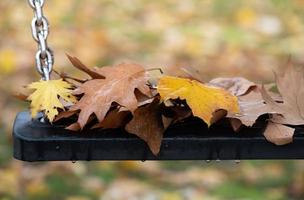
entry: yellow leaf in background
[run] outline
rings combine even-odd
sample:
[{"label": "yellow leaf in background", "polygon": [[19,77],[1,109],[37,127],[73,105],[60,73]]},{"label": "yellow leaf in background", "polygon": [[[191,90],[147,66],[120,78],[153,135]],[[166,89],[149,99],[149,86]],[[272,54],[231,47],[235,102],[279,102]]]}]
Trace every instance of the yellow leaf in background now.
[{"label": "yellow leaf in background", "polygon": [[45,182],[42,181],[38,179],[38,180],[28,182],[25,186],[25,190],[27,195],[30,197],[35,198],[39,197],[44,199],[45,198],[49,195],[50,191],[48,187]]},{"label": "yellow leaf in background", "polygon": [[54,80],[34,82],[27,86],[27,88],[36,90],[27,98],[31,101],[31,113],[33,118],[36,116],[39,111],[43,111],[51,123],[54,119],[54,118],[58,113],[58,108],[64,109],[64,107],[59,98],[60,97],[65,101],[69,103],[74,103],[77,101],[75,97],[71,94],[71,90],[69,89],[73,86],[72,85],[60,79],[61,80]]},{"label": "yellow leaf in background", "polygon": [[189,106],[192,110],[193,115],[198,117],[202,119],[210,126],[213,115],[214,112],[220,109],[223,109],[229,112],[234,113],[239,113],[239,109],[237,97],[232,95],[227,91],[222,89],[205,85],[195,80],[186,79],[174,77],[165,76],[160,79],[157,89],[162,99],[162,100],[166,101],[170,99],[175,99],[179,98],[186,101]]},{"label": "yellow leaf in background", "polygon": [[255,11],[256,10],[254,10],[250,8],[240,8],[236,13],[236,19],[239,25],[247,27],[250,27],[254,25],[257,19],[257,15]]},{"label": "yellow leaf in background", "polygon": [[3,74],[9,74],[15,71],[16,69],[16,53],[12,50],[6,49],[1,51],[0,52],[0,75]]},{"label": "yellow leaf in background", "polygon": [[167,192],[163,193],[163,194],[161,198],[161,200],[181,200],[183,199],[181,194],[180,194],[176,192]]}]

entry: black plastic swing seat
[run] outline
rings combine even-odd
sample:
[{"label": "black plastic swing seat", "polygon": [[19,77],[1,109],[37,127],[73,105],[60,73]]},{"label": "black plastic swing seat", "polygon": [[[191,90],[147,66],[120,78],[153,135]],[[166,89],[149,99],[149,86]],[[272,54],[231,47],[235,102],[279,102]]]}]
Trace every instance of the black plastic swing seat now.
[{"label": "black plastic swing seat", "polygon": [[299,127],[296,130],[293,143],[282,146],[277,146],[267,141],[262,134],[265,127],[245,128],[239,133],[234,133],[231,128],[223,126],[213,126],[209,129],[199,120],[195,118],[173,126],[168,129],[164,136],[160,152],[158,156],[153,155],[144,141],[133,135],[127,133],[122,130],[94,130],[85,132],[77,133],[66,130],[61,126],[56,126],[41,122],[37,120],[31,120],[30,116],[28,112],[20,112],[15,121],[13,130],[14,150],[14,157],[19,160],[28,161],[63,161],[92,160],[194,160],[233,160],[256,159],[304,159],[304,129]]}]

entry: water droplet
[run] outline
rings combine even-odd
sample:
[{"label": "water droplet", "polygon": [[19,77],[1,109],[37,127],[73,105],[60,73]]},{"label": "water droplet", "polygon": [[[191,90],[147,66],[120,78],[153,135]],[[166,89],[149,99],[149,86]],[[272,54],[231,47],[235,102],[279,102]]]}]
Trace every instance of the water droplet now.
[{"label": "water droplet", "polygon": [[39,121],[42,123],[45,123],[46,121],[44,117],[41,117]]},{"label": "water droplet", "polygon": [[143,159],[142,158],[141,162],[145,162],[147,160]]},{"label": "water droplet", "polygon": [[235,160],[235,164],[238,164],[242,161],[239,160]]},{"label": "water droplet", "polygon": [[216,159],[216,162],[221,162],[221,160],[220,159]]},{"label": "water droplet", "polygon": [[210,160],[205,160],[206,163],[210,163],[212,161]]}]

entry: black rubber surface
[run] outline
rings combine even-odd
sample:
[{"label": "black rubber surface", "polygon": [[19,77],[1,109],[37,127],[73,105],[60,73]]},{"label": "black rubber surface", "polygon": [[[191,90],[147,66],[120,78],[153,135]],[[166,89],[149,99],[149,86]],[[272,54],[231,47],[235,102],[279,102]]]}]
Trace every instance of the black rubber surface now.
[{"label": "black rubber surface", "polygon": [[13,130],[14,150],[14,157],[19,160],[28,161],[35,161],[94,160],[216,160],[214,159],[227,160],[260,159],[304,159],[304,132],[303,128],[297,128],[294,138],[294,142],[290,144],[282,146],[277,146],[267,141],[262,134],[264,127],[259,127],[242,129],[241,133],[234,133],[229,127],[221,126],[214,126],[209,129],[199,119],[193,118],[181,124],[174,125],[168,129],[164,136],[159,156],[154,156],[144,142],[138,138],[121,130],[99,130],[77,133],[68,131],[59,126],[53,126],[49,124],[41,123],[36,120],[31,120],[28,112],[20,112],[16,118]]}]

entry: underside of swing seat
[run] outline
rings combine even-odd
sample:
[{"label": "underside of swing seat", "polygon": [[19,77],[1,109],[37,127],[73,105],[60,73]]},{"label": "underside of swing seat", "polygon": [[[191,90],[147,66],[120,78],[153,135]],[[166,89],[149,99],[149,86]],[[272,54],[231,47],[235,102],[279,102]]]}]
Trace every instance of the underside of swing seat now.
[{"label": "underside of swing seat", "polygon": [[14,157],[19,160],[28,161],[67,161],[88,160],[159,160],[234,160],[257,159],[304,159],[304,129],[298,126],[294,135],[294,139],[293,143],[281,146],[277,146],[267,141],[263,135],[265,126],[261,126],[242,129],[239,133],[235,133],[231,128],[223,126],[213,126],[208,129],[207,126],[198,119],[192,118],[181,123],[169,127],[165,134],[162,143],[160,152],[157,156],[153,155],[144,141],[133,135],[127,133],[123,130],[119,129],[107,130],[96,130],[84,131],[77,133],[66,130],[63,126],[42,123],[38,120],[32,120],[30,116],[29,112],[22,112],[18,114],[14,124],[13,132],[14,150]]}]

